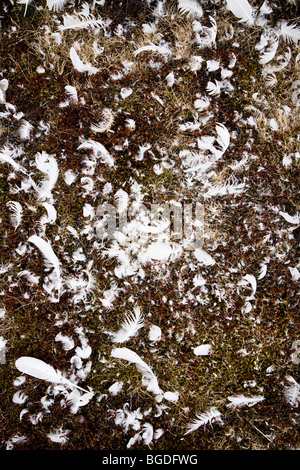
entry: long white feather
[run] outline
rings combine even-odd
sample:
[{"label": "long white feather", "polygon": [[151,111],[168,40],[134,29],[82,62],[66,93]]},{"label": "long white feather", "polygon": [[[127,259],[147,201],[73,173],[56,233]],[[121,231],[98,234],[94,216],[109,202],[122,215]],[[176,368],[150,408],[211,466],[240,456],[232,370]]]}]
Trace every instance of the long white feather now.
[{"label": "long white feather", "polygon": [[247,0],[226,0],[227,5],[227,9],[231,11],[237,18],[239,18],[240,22],[243,22],[250,26],[254,24],[254,17],[253,15],[254,11],[252,7]]},{"label": "long white feather", "polygon": [[88,391],[80,387],[64,377],[60,371],[56,371],[52,366],[41,360],[33,357],[27,356],[22,356],[15,361],[15,365],[17,369],[21,372],[36,378],[55,384],[61,384],[66,385],[77,388],[82,391],[87,392]]},{"label": "long white feather", "polygon": [[54,268],[54,269],[59,276],[60,274],[60,265],[59,261],[52,248],[49,242],[46,241],[40,237],[36,235],[31,235],[33,236],[29,237],[28,241],[32,243],[39,249],[42,254],[44,258],[46,267],[49,268]]},{"label": "long white feather", "polygon": [[203,10],[201,6],[197,1],[198,0],[179,0],[178,3],[178,8],[181,13],[186,14],[191,17],[197,17],[199,18],[203,16]]},{"label": "long white feather", "polygon": [[23,209],[20,203],[16,201],[10,201],[8,202],[7,202],[6,206],[10,208],[12,212],[11,217],[11,221],[15,229],[20,225],[22,218]]},{"label": "long white feather", "polygon": [[122,343],[127,341],[133,337],[137,334],[138,330],[142,328],[144,324],[144,320],[143,316],[139,307],[135,307],[133,313],[128,314],[122,324],[120,329],[116,333],[112,335],[112,342],[117,343]]}]

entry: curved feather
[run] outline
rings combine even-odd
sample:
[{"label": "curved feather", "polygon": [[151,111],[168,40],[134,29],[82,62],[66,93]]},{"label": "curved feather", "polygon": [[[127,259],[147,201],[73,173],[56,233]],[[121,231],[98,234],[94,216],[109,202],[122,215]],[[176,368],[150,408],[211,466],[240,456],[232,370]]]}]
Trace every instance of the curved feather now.
[{"label": "curved feather", "polygon": [[33,357],[27,356],[22,356],[15,361],[15,365],[17,369],[21,372],[31,376],[51,383],[68,385],[79,389],[85,392],[88,391],[73,383],[64,377],[60,371],[56,371],[52,366],[41,360]]},{"label": "curved feather", "polygon": [[254,20],[253,13],[254,11],[252,7],[247,0],[226,0],[227,5],[227,9],[231,11],[241,22],[245,22],[248,26],[250,26],[254,24]]},{"label": "curved feather", "polygon": [[60,265],[59,261],[52,248],[49,242],[46,241],[40,237],[36,235],[32,235],[34,236],[29,237],[28,241],[34,244],[41,252],[45,260],[46,267],[50,267],[54,268],[57,273],[60,274]]},{"label": "curved feather", "polygon": [[198,0],[179,0],[178,3],[178,8],[180,12],[192,17],[198,17],[198,18],[203,16],[203,10],[201,6],[197,1]]},{"label": "curved feather", "polygon": [[295,24],[294,23],[289,25],[286,20],[282,20],[279,33],[282,38],[286,41],[290,43],[294,42],[296,45],[300,40],[300,28]]},{"label": "curved feather", "polygon": [[7,202],[6,206],[10,208],[12,212],[11,217],[11,221],[15,229],[20,225],[22,218],[23,209],[20,203],[16,201],[10,201],[8,202]]},{"label": "curved feather", "polygon": [[127,341],[133,337],[137,334],[138,330],[142,328],[144,324],[144,319],[139,307],[135,307],[133,313],[129,313],[125,318],[122,324],[120,329],[112,336],[112,342],[117,343],[122,343]]}]

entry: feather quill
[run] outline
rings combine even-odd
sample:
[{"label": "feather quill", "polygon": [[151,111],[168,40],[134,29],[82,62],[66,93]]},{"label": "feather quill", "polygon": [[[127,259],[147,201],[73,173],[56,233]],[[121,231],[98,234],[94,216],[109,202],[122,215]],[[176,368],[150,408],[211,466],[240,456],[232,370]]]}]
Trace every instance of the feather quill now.
[{"label": "feather quill", "polygon": [[253,15],[254,11],[252,7],[247,0],[226,0],[227,5],[227,9],[233,13],[233,15],[239,18],[240,22],[245,22],[248,26],[252,26],[254,23],[254,17]]},{"label": "feather quill", "polygon": [[28,356],[23,356],[16,360],[15,365],[17,369],[21,372],[36,378],[55,384],[61,384],[76,388],[85,392],[89,392],[88,391],[80,387],[64,377],[60,371],[56,371],[52,366],[43,361],[39,359]]}]

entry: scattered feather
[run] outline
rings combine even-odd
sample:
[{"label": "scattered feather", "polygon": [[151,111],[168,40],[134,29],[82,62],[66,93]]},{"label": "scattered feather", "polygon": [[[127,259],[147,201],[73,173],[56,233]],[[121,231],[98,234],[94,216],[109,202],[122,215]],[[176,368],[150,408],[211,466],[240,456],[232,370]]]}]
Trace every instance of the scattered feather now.
[{"label": "scattered feather", "polygon": [[67,95],[70,102],[75,104],[78,103],[78,96],[76,88],[70,85],[66,85],[68,86],[65,86],[65,90]]},{"label": "scattered feather", "polygon": [[64,9],[64,5],[66,4],[67,0],[47,0],[47,7],[51,10],[56,11],[56,12]]},{"label": "scattered feather", "polygon": [[280,24],[279,35],[286,41],[290,43],[293,43],[297,44],[300,40],[300,27],[299,27],[295,24],[294,23],[289,25],[287,21],[286,20],[282,20]]},{"label": "scattered feather", "polygon": [[60,275],[60,265],[59,261],[52,248],[49,242],[46,241],[40,237],[36,235],[32,235],[34,236],[29,237],[28,241],[34,244],[41,252],[44,258],[46,267],[49,268],[54,268],[58,275]]},{"label": "scattered feather", "polygon": [[187,426],[188,431],[184,434],[188,434],[195,431],[201,426],[205,426],[208,424],[216,423],[220,424],[224,424],[221,418],[221,414],[217,408],[213,407],[208,411],[200,414],[196,415],[196,419],[189,424]]},{"label": "scattered feather", "polygon": [[15,229],[20,225],[22,219],[23,209],[20,203],[16,201],[11,201],[7,202],[6,206],[10,208],[12,212],[11,217],[10,215],[11,222]]},{"label": "scattered feather", "polygon": [[144,320],[143,316],[139,307],[135,307],[132,313],[127,314],[124,320],[121,325],[121,327],[116,333],[112,334],[112,339],[111,337],[112,342],[117,343],[122,343],[127,341],[131,338],[135,336],[138,332],[144,325]]},{"label": "scattered feather", "polygon": [[228,408],[232,408],[234,407],[239,408],[245,406],[251,407],[264,400],[264,397],[260,395],[251,397],[247,397],[242,394],[240,394],[240,395],[227,397],[230,402],[230,404],[226,404]]},{"label": "scattered feather", "polygon": [[203,15],[203,10],[201,6],[198,2],[197,0],[179,0],[178,3],[178,8],[181,13],[185,14],[190,17],[194,17],[201,18]]},{"label": "scattered feather", "polygon": [[69,380],[64,377],[60,371],[56,371],[52,366],[43,361],[39,359],[27,356],[23,356],[16,360],[15,365],[17,369],[21,372],[36,378],[55,384],[60,384],[68,386],[73,388],[74,387],[89,393],[88,391],[83,389]]},{"label": "scattered feather", "polygon": [[100,70],[93,66],[89,63],[83,63],[81,59],[79,57],[74,47],[71,47],[70,52],[70,57],[73,65],[76,70],[82,73],[88,72],[89,75],[94,74],[95,74]]},{"label": "scattered feather", "polygon": [[252,7],[247,0],[226,0],[227,5],[227,9],[233,13],[237,18],[239,18],[240,22],[246,23],[249,27],[250,26],[254,25],[254,11]]},{"label": "scattered feather", "polygon": [[144,382],[147,386],[147,390],[154,393],[156,395],[160,395],[162,391],[161,390],[158,385],[157,379],[152,370],[145,362],[140,356],[133,351],[127,348],[123,347],[124,348],[116,348],[112,350],[111,355],[112,357],[125,360],[131,363],[134,363],[137,368],[143,375]]},{"label": "scattered feather", "polygon": [[84,140],[78,148],[79,149],[89,149],[93,151],[93,153],[96,157],[97,158],[101,158],[102,162],[107,164],[111,167],[115,166],[114,165],[114,159],[113,157],[102,144],[96,141],[92,140]]}]

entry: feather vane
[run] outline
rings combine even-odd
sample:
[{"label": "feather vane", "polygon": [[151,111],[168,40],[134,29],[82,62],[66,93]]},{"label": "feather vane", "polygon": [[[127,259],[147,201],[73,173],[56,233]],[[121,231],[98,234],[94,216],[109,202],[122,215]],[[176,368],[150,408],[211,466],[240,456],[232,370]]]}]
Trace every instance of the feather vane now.
[{"label": "feather vane", "polygon": [[60,265],[59,261],[52,248],[49,242],[46,241],[40,237],[36,235],[31,235],[33,236],[29,237],[28,241],[34,244],[41,252],[45,260],[45,264],[47,268],[52,267],[58,273],[56,274],[60,274]]},{"label": "feather vane", "polygon": [[239,18],[240,22],[243,22],[250,26],[254,24],[254,18],[253,14],[254,12],[252,7],[247,0],[226,0],[227,4],[227,9],[231,11],[233,15]]},{"label": "feather vane", "polygon": [[135,307],[133,313],[128,314],[121,325],[121,327],[112,337],[112,342],[117,343],[122,343],[127,341],[138,333],[138,330],[142,328],[144,324],[144,319],[139,307]]},{"label": "feather vane", "polygon": [[178,9],[179,9],[181,13],[186,14],[191,17],[197,17],[199,18],[203,16],[203,10],[199,3],[195,0],[179,0],[178,5]]},{"label": "feather vane", "polygon": [[61,384],[66,385],[77,388],[85,392],[88,392],[64,377],[60,371],[55,371],[54,367],[39,359],[33,357],[27,356],[22,356],[16,360],[15,365],[17,369],[21,372],[36,378],[55,384]]}]

